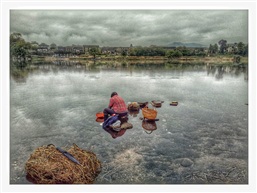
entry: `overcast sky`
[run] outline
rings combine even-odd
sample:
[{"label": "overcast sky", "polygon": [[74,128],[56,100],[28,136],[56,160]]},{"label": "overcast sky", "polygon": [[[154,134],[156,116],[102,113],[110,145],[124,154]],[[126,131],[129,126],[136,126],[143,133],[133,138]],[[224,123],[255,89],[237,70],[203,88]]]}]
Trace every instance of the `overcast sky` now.
[{"label": "overcast sky", "polygon": [[49,44],[53,43],[64,46],[74,44],[78,45],[95,44],[102,46],[130,46],[131,43],[135,46],[145,46],[156,45],[165,46],[173,42],[194,43],[199,43],[207,46],[218,42],[219,40],[224,39],[229,43],[241,42],[248,43],[248,10],[166,10],[168,11],[161,10],[157,11],[151,10],[136,10],[124,11],[108,10],[104,11],[94,10],[38,10],[12,10],[10,14],[10,32],[20,32],[27,41],[36,41],[39,43],[45,43]]}]

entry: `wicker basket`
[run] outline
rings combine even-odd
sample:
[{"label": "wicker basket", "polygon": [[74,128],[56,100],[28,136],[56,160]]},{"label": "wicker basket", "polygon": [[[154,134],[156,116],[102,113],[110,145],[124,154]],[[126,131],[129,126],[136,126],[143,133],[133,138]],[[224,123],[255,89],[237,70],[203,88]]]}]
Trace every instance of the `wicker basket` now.
[{"label": "wicker basket", "polygon": [[142,108],[143,117],[150,120],[154,120],[155,119],[157,115],[157,111],[154,109],[146,108]]},{"label": "wicker basket", "polygon": [[102,112],[98,112],[97,114],[96,112],[96,117],[99,118],[104,118],[104,113]]},{"label": "wicker basket", "polygon": [[139,104],[137,102],[133,102],[128,105],[128,110],[133,111],[138,111],[140,108]]},{"label": "wicker basket", "polygon": [[161,107],[163,102],[165,101],[151,101],[152,106],[157,107]]},{"label": "wicker basket", "polygon": [[148,104],[148,102],[138,102],[138,103],[141,109],[142,108],[143,108],[147,106]]}]

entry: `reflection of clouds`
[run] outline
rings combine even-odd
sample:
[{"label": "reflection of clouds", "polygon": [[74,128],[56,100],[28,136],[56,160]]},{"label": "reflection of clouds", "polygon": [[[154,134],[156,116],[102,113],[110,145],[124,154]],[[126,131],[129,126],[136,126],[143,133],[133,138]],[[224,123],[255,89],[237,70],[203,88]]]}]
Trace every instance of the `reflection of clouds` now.
[{"label": "reflection of clouds", "polygon": [[138,164],[143,158],[141,154],[136,153],[136,149],[135,148],[131,148],[124,151],[125,152],[120,152],[117,154],[115,156],[112,164],[119,166],[123,168],[125,167],[129,167],[138,165]]},{"label": "reflection of clouds", "polygon": [[[84,146],[95,145],[95,151],[100,152],[106,161],[104,170],[100,177],[99,182],[111,182],[140,183],[149,182],[151,177],[155,180],[158,172],[169,176],[172,168],[175,177],[180,176],[181,165],[175,164],[174,160],[179,162],[178,158],[185,157],[194,158],[195,166],[200,166],[205,160],[198,159],[198,155],[208,156],[208,152],[202,152],[202,147],[212,143],[213,139],[209,140],[210,133],[217,136],[218,123],[226,123],[230,125],[232,134],[239,133],[243,135],[247,134],[247,108],[244,104],[247,99],[247,87],[243,79],[225,75],[222,81],[216,81],[213,75],[208,76],[205,71],[185,71],[180,74],[173,73],[169,71],[161,73],[157,71],[149,73],[146,69],[144,73],[134,73],[128,78],[127,71],[73,72],[60,71],[56,74],[52,72],[44,74],[30,74],[25,85],[12,81],[11,90],[11,133],[12,159],[18,159],[16,147],[21,144],[26,147],[23,162],[32,150],[39,144],[57,143],[63,145],[76,141]],[[141,113],[136,117],[129,116],[134,128],[121,137],[114,140],[109,137],[95,121],[95,113],[103,110],[107,105],[112,91],[116,91],[127,101],[149,101],[158,99],[166,101],[158,111],[159,122],[157,122],[158,128],[150,135],[145,134],[140,119]],[[247,152],[240,137],[238,143],[226,143],[236,146],[232,148]],[[180,105],[172,107],[168,104],[173,100],[178,100]],[[164,176],[164,183],[171,183],[172,179]],[[215,140],[217,144],[225,140]],[[91,80],[91,77],[98,77],[98,79]],[[158,77],[152,82],[151,77]],[[173,79],[168,77],[177,77],[181,79]],[[156,166],[153,172],[152,166]],[[241,102],[244,107],[240,106]]]},{"label": "reflection of clouds", "polygon": [[112,182],[114,179],[114,181],[118,181],[120,183],[127,183],[125,184],[134,183],[143,183],[143,181],[146,176],[146,174],[143,167],[139,166],[144,160],[143,155],[137,153],[137,149],[135,148],[129,148],[125,150],[114,155],[114,157],[111,162],[108,163],[103,165],[103,170],[99,176],[98,178],[103,181],[107,181]]}]

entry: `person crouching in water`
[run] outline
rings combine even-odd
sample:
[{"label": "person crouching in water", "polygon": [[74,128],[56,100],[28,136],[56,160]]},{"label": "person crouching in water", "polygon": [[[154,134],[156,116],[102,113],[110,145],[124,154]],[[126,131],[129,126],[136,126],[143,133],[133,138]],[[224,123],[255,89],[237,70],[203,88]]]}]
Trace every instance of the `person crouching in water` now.
[{"label": "person crouching in water", "polygon": [[109,108],[105,108],[103,112],[104,112],[104,121],[108,119],[109,115],[118,114],[127,114],[128,110],[127,112],[127,106],[125,102],[121,96],[119,96],[117,92],[112,92],[108,107]]}]

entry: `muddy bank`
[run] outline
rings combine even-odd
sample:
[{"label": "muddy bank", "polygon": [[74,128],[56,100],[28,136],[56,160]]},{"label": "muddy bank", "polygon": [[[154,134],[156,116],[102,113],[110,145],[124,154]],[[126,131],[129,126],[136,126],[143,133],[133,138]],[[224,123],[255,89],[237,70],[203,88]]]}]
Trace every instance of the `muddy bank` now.
[{"label": "muddy bank", "polygon": [[[135,56],[129,56],[125,57],[119,56],[101,56],[94,59],[92,56],[69,57],[49,57],[48,56],[40,58],[40,60],[47,61],[52,61],[61,60],[68,61],[72,60],[85,61],[99,61],[104,62],[111,61],[115,61],[134,62],[132,61],[141,62],[153,61],[158,62],[196,62],[217,63],[232,63],[235,61],[234,60],[233,56],[225,56],[197,57],[193,56],[176,58],[170,59],[166,57],[159,56],[153,57],[139,56],[141,57]],[[247,63],[248,61],[248,57],[241,57],[240,59],[240,63]]]}]

